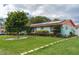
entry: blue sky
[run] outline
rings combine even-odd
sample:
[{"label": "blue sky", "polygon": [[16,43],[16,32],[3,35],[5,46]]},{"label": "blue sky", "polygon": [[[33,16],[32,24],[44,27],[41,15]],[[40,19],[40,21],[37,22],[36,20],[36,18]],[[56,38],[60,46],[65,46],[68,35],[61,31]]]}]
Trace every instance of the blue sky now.
[{"label": "blue sky", "polygon": [[66,19],[71,19],[76,22],[79,22],[79,4],[9,4],[5,5],[1,4],[0,7],[0,17],[7,17],[7,13],[10,11],[19,10],[25,10],[23,11],[27,12],[31,14],[29,15],[36,16],[40,15],[50,17],[51,19],[55,18]]}]

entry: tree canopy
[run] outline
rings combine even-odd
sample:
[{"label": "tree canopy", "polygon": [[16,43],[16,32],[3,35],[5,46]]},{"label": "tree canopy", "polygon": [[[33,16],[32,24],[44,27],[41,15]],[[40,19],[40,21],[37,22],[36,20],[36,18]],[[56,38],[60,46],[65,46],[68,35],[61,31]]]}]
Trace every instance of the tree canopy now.
[{"label": "tree canopy", "polygon": [[15,11],[13,12],[9,12],[8,14],[8,18],[6,20],[5,24],[5,28],[7,32],[17,32],[18,33],[27,29],[25,29],[26,27],[27,22],[28,24],[28,20],[27,13],[26,13],[23,11]]},{"label": "tree canopy", "polygon": [[55,17],[53,21],[60,21],[60,19],[56,18]]},{"label": "tree canopy", "polygon": [[31,21],[32,25],[34,23],[37,23],[48,22],[50,21],[50,19],[44,16],[34,16],[36,17],[32,17],[30,21]]}]

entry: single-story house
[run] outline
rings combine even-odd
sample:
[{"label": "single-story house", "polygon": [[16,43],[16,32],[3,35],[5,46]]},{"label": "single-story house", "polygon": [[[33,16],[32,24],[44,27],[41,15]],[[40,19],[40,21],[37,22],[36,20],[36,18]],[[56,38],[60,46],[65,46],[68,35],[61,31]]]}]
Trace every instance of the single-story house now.
[{"label": "single-story house", "polygon": [[[31,33],[36,33],[37,31],[44,30],[49,31],[47,32],[55,35],[61,35],[67,37],[71,35],[75,35],[79,36],[79,25],[75,25],[75,23],[71,20],[65,20],[63,21],[53,21],[40,23],[32,24],[29,26],[33,28],[32,29]],[[0,26],[0,34],[5,34],[5,28],[2,26]],[[46,32],[45,34],[47,34]],[[38,34],[39,34],[39,33],[38,32]]]},{"label": "single-story house", "polygon": [[[67,37],[71,35],[79,35],[78,31],[79,33],[79,27],[76,31],[76,26],[74,22],[71,20],[65,20],[63,21],[55,21],[42,23],[33,24],[29,25],[32,27],[32,32],[35,32],[39,30],[46,30],[50,33],[53,33],[55,36],[57,34]],[[76,34],[77,31],[78,34]]]}]

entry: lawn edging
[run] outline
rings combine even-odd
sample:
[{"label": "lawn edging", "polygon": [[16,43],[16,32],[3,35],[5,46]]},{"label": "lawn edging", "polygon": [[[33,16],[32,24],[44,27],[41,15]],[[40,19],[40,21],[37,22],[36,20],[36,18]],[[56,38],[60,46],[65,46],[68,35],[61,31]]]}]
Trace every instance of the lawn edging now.
[{"label": "lawn edging", "polygon": [[[33,52],[41,49],[46,48],[55,44],[65,41],[70,39],[71,38],[67,38],[65,39],[59,40],[55,42],[52,42],[48,44],[44,45],[34,49],[32,49],[26,52],[20,53],[20,55],[25,55]],[[72,36],[72,38],[73,38],[73,37]]]}]

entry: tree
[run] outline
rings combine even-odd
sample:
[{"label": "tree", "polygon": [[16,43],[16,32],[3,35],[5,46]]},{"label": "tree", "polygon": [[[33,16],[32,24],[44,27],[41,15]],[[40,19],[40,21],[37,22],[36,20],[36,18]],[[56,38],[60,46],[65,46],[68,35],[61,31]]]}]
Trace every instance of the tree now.
[{"label": "tree", "polygon": [[32,25],[34,23],[37,23],[48,22],[50,21],[50,19],[44,16],[34,16],[36,17],[32,17],[30,21],[31,21]]},{"label": "tree", "polygon": [[56,18],[52,21],[60,21],[60,19]]},{"label": "tree", "polygon": [[26,27],[26,26],[28,22],[28,20],[27,13],[26,13],[23,11],[16,11],[8,13],[8,18],[6,19],[5,26],[6,31],[10,33],[17,33],[18,34],[23,31],[27,30]]}]

